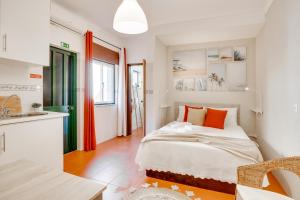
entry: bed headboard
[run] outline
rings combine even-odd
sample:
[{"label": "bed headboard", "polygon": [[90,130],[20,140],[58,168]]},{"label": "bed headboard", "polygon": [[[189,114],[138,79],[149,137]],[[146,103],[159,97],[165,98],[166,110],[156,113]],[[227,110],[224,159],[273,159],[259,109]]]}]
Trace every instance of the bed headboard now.
[{"label": "bed headboard", "polygon": [[237,121],[239,125],[240,123],[240,105],[236,104],[220,104],[204,103],[195,103],[179,102],[175,102],[175,112],[176,120],[178,115],[179,110],[179,106],[190,105],[190,106],[205,107],[223,108],[236,108],[234,107],[238,108],[237,117]]}]

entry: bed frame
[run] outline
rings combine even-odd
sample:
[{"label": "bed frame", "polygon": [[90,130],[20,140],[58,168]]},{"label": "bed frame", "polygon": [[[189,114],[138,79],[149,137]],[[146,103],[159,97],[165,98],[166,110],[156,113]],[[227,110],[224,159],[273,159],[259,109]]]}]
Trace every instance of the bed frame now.
[{"label": "bed frame", "polygon": [[[170,172],[165,172],[150,170],[146,170],[146,175],[149,177],[160,179],[164,180],[183,184],[196,187],[212,190],[225,193],[231,194],[235,194],[236,188],[236,184],[232,184],[211,179],[206,179],[196,178],[192,176],[186,175],[175,174]],[[179,109],[178,109],[180,105],[186,105],[202,107],[209,107],[220,108],[224,107],[229,108],[237,107],[238,109],[237,119],[239,125],[240,123],[240,105],[228,104],[221,104],[199,103],[176,102],[175,102],[175,116],[178,116]]]},{"label": "bed frame", "polygon": [[174,182],[187,185],[210,190],[231,194],[235,194],[236,188],[236,184],[232,184],[211,179],[206,179],[196,178],[192,176],[186,175],[175,174],[170,172],[163,172],[150,170],[146,170],[146,175],[149,177],[160,179],[162,180]]}]

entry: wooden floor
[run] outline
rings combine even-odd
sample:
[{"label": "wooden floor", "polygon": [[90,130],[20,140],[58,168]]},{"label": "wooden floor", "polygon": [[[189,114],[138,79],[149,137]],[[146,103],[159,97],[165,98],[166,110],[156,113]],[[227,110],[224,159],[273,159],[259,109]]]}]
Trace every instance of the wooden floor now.
[{"label": "wooden floor", "polygon": [[[119,137],[98,145],[97,146],[97,150],[91,152],[77,151],[64,155],[64,171],[79,176],[94,180],[100,183],[108,185],[107,189],[104,194],[104,200],[120,200],[124,194],[126,194],[131,187],[139,187],[145,183],[153,184],[154,183],[158,183],[159,187],[163,187],[170,188],[174,183],[146,177],[144,172],[138,171],[138,167],[134,162],[137,149],[142,136],[142,132],[140,129],[138,132],[134,132],[132,136],[126,137]],[[197,197],[201,197],[202,200],[234,200],[234,196],[227,194],[178,184],[175,185],[178,185],[181,191],[193,191]],[[276,180],[272,175],[269,174],[271,185],[266,189],[284,194],[284,192]]]}]

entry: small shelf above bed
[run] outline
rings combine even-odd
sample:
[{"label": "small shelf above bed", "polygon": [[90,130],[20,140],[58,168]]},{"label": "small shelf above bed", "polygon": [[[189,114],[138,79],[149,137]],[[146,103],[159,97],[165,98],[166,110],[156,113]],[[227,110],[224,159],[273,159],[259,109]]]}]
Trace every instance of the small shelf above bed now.
[{"label": "small shelf above bed", "polygon": [[251,108],[251,111],[257,113],[261,113],[262,114],[263,113],[262,109],[258,108]]},{"label": "small shelf above bed", "polygon": [[166,109],[171,107],[172,106],[165,104],[163,104],[161,105],[160,106],[161,109]]},{"label": "small shelf above bed", "polygon": [[259,108],[253,108],[250,110],[254,113],[255,113],[257,119],[261,119],[263,115],[263,110]]}]

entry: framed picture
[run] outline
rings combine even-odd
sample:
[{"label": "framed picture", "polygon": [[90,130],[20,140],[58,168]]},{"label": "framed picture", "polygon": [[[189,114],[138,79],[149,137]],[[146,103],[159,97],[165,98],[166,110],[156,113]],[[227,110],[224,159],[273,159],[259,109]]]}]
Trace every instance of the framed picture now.
[{"label": "framed picture", "polygon": [[235,47],[234,50],[234,61],[245,61],[247,57],[247,51],[246,47]]},{"label": "framed picture", "polygon": [[222,91],[226,90],[226,64],[211,64],[208,68],[208,90],[211,91]]},{"label": "framed picture", "polygon": [[173,73],[174,77],[178,78],[182,78],[196,76],[201,76],[206,74],[207,73],[206,62],[206,53],[205,49],[200,49],[198,50],[179,51],[175,51],[173,54]]},{"label": "framed picture", "polygon": [[219,49],[215,48],[216,49],[208,49],[207,52],[207,62],[211,64],[212,63],[218,63],[219,61],[219,56],[220,58],[219,53]]},{"label": "framed picture", "polygon": [[227,68],[226,72],[227,76],[226,77],[227,79],[228,89],[232,91],[239,91],[244,90],[244,89],[247,84],[247,66],[245,62],[240,62],[236,63],[231,63],[227,64]]},{"label": "framed picture", "polygon": [[195,79],[193,78],[187,78],[183,80],[183,90],[186,91],[195,91]]},{"label": "framed picture", "polygon": [[185,80],[181,79],[175,79],[174,82],[174,88],[178,91],[183,91],[183,81]]},{"label": "framed picture", "polygon": [[224,62],[225,61],[231,61],[235,60],[233,58],[233,49],[231,48],[224,48],[220,50],[220,60]]},{"label": "framed picture", "polygon": [[195,78],[195,91],[207,91],[207,78],[205,77],[199,77]]}]

